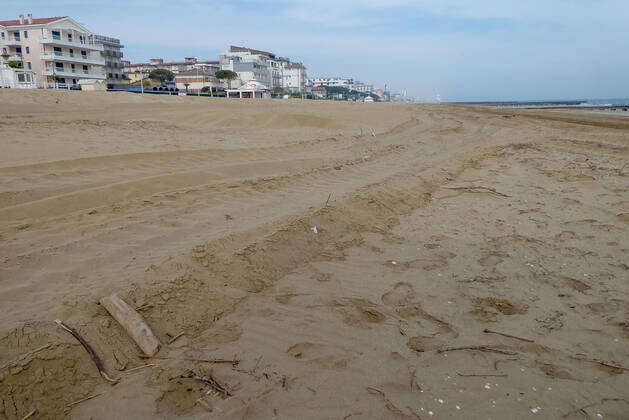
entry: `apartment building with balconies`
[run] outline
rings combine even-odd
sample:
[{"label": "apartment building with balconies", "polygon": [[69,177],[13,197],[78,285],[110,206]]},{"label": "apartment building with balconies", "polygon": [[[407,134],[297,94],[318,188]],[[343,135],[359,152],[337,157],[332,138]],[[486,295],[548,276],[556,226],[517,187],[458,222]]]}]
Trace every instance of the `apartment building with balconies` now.
[{"label": "apartment building with balconies", "polygon": [[241,84],[251,80],[255,80],[269,87],[274,91],[278,89],[295,93],[299,93],[304,91],[307,78],[304,64],[291,62],[288,58],[277,56],[273,53],[265,51],[236,46],[230,46],[229,51],[220,55],[220,64],[222,70],[230,70],[237,73]]},{"label": "apartment building with balconies", "polygon": [[79,79],[91,79],[106,80],[106,75],[103,70],[105,66],[105,61],[101,55],[104,50],[103,44],[95,41],[92,33],[87,29],[69,17],[34,18],[30,15],[20,15],[18,20],[0,21],[0,53],[14,59],[21,68],[33,71],[36,76],[38,87],[78,86]]},{"label": "apartment building with balconies", "polygon": [[116,84],[121,84],[125,78],[123,68],[122,60],[123,54],[122,49],[124,47],[119,39],[101,35],[93,35],[92,39],[95,43],[99,43],[103,45],[103,51],[100,52],[102,58],[105,62],[104,71],[108,88],[114,88]]}]

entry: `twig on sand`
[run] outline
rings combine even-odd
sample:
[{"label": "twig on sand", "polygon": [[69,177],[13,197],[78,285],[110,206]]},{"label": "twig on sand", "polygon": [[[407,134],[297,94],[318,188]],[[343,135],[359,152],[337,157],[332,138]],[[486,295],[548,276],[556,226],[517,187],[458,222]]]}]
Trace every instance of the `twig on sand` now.
[{"label": "twig on sand", "polygon": [[97,397],[104,394],[106,392],[100,392],[102,393],[95,394],[76,401],[69,403],[66,407],[68,408],[75,405],[79,404],[86,401]]},{"label": "twig on sand", "polygon": [[34,409],[23,417],[22,416],[22,420],[26,420],[28,419],[37,413],[37,408]]},{"label": "twig on sand", "polygon": [[327,207],[329,201],[332,195],[332,193],[330,192],[327,199],[325,204],[324,207]]},{"label": "twig on sand", "polygon": [[598,364],[608,368],[613,369],[619,371],[628,371],[629,373],[629,368],[623,367],[625,366],[615,365],[611,364],[603,361],[588,357],[589,356],[583,355],[576,355],[571,357],[575,358],[574,359]]},{"label": "twig on sand", "polygon": [[26,353],[20,356],[16,359],[3,365],[0,369],[4,369],[14,365],[42,351],[51,347],[53,343],[48,343],[50,344],[45,345],[33,350]]},{"label": "twig on sand", "polygon": [[222,385],[214,378],[210,375],[209,377],[203,377],[197,376],[192,373],[188,375],[182,375],[181,378],[188,379],[192,379],[200,381],[204,383],[209,386],[220,394],[222,394],[223,398],[227,398],[229,396],[234,396],[226,387]]},{"label": "twig on sand", "polygon": [[185,334],[186,333],[182,331],[182,332],[178,334],[169,340],[168,344],[173,344],[174,342]]},{"label": "twig on sand", "polygon": [[152,359],[167,360],[172,359],[186,361],[201,363],[222,364],[227,364],[238,365],[241,361],[234,359],[235,360],[221,359],[205,359],[183,358],[181,359],[155,355],[151,356],[142,354],[138,356],[142,359]]},{"label": "twig on sand", "polygon": [[149,367],[153,367],[157,365],[153,364],[148,364],[146,365],[145,365],[137,367],[130,369],[125,372],[126,374],[143,369]]},{"label": "twig on sand", "polygon": [[523,338],[508,334],[496,331],[491,330],[487,328],[483,330],[484,333],[495,334],[510,338],[516,339],[521,341],[533,343],[535,341],[534,340]]},{"label": "twig on sand", "polygon": [[60,320],[54,320],[58,325],[66,331],[70,333],[73,337],[79,341],[91,357],[99,372],[103,378],[112,383],[117,383],[118,379],[111,378],[108,374],[102,361],[98,355],[88,342],[74,329],[70,327],[64,323]]},{"label": "twig on sand", "polygon": [[566,418],[572,415],[580,412],[589,418],[589,416],[585,409],[593,407],[597,405],[606,403],[607,402],[617,402],[621,401],[627,403],[625,404],[629,405],[629,403],[626,399],[620,398],[603,398],[598,402],[590,404],[587,405],[576,409],[567,413],[561,417]]},{"label": "twig on sand", "polygon": [[479,346],[469,346],[453,347],[449,347],[442,349],[437,350],[438,353],[442,353],[451,351],[468,350],[472,350],[502,354],[507,355],[516,355],[519,353],[506,351],[486,346],[481,345]]},{"label": "twig on sand", "polygon": [[498,196],[505,197],[511,197],[508,195],[504,194],[497,191],[493,188],[481,186],[471,186],[469,187],[443,187],[446,189],[456,190],[460,190],[472,193],[490,193]]},{"label": "twig on sand", "polygon": [[509,375],[500,373],[496,374],[464,374],[457,372],[457,375],[463,377],[506,377]]}]

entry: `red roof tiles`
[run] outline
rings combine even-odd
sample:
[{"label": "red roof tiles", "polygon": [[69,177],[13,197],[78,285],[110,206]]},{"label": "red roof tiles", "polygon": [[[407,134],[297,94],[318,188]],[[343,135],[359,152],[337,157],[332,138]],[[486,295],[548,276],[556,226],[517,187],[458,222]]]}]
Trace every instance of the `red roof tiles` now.
[{"label": "red roof tiles", "polygon": [[[62,17],[39,18],[33,18],[33,24],[45,24],[53,22],[62,19],[67,18],[67,16],[60,16]],[[31,25],[25,17],[24,19],[24,23],[21,24],[19,20],[0,21],[0,26],[12,26],[27,25]]]}]

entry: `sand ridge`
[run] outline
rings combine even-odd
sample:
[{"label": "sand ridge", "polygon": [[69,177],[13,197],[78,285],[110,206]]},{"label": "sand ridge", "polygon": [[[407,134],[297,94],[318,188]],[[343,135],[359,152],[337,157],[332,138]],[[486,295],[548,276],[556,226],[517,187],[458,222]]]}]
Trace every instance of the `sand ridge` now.
[{"label": "sand ridge", "polygon": [[[537,111],[504,111],[473,107],[261,101],[203,101],[196,98],[144,98],[30,91],[28,97],[7,96],[18,108],[0,107],[0,123],[13,156],[5,155],[0,173],[1,296],[6,305],[0,339],[2,416],[19,419],[36,407],[41,417],[146,418],[429,418],[578,417],[583,413],[621,419],[629,407],[627,391],[629,290],[626,281],[629,156],[629,123],[618,117]],[[98,298],[116,291],[140,311],[163,343],[185,333],[159,353],[168,359],[142,360],[135,345],[97,303]],[[114,386],[104,383],[83,349],[51,320],[61,317],[86,336],[121,382]],[[229,399],[211,392],[205,384],[184,377],[191,375],[218,378],[235,395]],[[70,123],[63,122],[55,106],[72,98],[78,105]],[[189,360],[210,358],[239,359],[239,364],[208,365]],[[32,117],[19,116],[20,101],[29,106]],[[46,129],[51,144],[41,147]],[[73,405],[68,404],[94,395],[98,397]],[[441,350],[476,346],[477,350]]]}]

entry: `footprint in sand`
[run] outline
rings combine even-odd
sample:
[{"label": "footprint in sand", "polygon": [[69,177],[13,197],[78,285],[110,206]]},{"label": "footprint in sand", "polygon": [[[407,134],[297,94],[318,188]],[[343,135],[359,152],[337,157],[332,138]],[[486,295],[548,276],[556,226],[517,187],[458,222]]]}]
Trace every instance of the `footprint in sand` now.
[{"label": "footprint in sand", "polygon": [[409,283],[405,282],[400,282],[395,284],[394,289],[382,295],[381,299],[384,304],[391,306],[404,306],[410,304],[416,300],[416,294],[413,288]]}]

